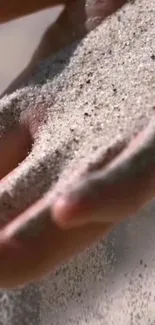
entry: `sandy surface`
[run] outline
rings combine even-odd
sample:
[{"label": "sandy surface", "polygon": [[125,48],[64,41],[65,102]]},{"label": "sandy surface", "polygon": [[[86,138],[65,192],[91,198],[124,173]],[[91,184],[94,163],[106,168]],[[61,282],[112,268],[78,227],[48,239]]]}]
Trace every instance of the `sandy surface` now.
[{"label": "sandy surface", "polygon": [[[98,148],[106,149],[118,137],[122,137],[126,134],[131,134],[149,122],[155,111],[155,79],[154,75],[155,67],[155,42],[154,38],[155,26],[155,16],[154,1],[142,0],[128,6],[109,19],[79,44],[75,44],[55,57],[43,62],[27,86],[20,89],[11,95],[0,100],[1,120],[1,132],[8,128],[8,121],[13,124],[18,120],[20,112],[29,109],[30,105],[39,106],[44,104],[45,114],[45,120],[37,135],[36,142],[31,153],[21,165],[16,175],[11,177],[10,182],[0,187],[0,214],[7,218],[9,211],[19,212],[21,208],[27,207],[44,193],[51,185],[56,183],[62,172],[79,167],[82,160],[89,160]],[[11,293],[1,292],[0,324],[14,325],[18,324],[29,325],[49,325],[78,324],[83,325],[120,324],[124,325],[139,324],[154,324],[155,320],[154,307],[155,291],[154,214],[154,204],[142,212],[141,218],[137,218],[120,226],[115,232],[111,234],[105,243],[101,243],[96,247],[81,255],[70,263],[39,283]]]}]

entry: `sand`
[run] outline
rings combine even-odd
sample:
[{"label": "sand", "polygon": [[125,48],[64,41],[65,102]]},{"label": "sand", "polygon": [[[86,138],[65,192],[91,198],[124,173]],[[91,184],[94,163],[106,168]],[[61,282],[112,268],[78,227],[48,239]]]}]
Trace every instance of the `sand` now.
[{"label": "sand", "polygon": [[[3,97],[0,101],[1,120],[0,131],[5,132],[8,127],[8,123],[15,124],[18,120],[21,113],[33,106],[38,108],[43,105],[46,112],[44,122],[36,135],[35,143],[32,151],[21,165],[16,174],[9,177],[9,181],[0,186],[0,214],[7,219],[10,212],[18,213],[44,194],[52,186],[58,186],[62,179],[70,174],[70,170],[76,170],[82,163],[91,159],[98,149],[106,150],[108,146],[119,138],[132,134],[148,123],[155,113],[155,81],[154,77],[155,63],[155,43],[154,38],[155,24],[154,20],[155,14],[154,1],[142,0],[129,5],[110,18],[78,44],[76,43],[59,54],[41,63],[36,72],[28,83],[9,96]],[[154,234],[154,204],[152,203],[140,216],[119,226],[104,242],[82,254],[58,270],[55,275],[51,275],[36,284],[32,284],[23,289],[12,292],[1,292],[0,319],[0,324],[14,325],[19,324],[39,325],[88,324],[92,325],[133,324],[154,324],[155,320],[154,309],[155,285],[154,278],[155,273]]]}]

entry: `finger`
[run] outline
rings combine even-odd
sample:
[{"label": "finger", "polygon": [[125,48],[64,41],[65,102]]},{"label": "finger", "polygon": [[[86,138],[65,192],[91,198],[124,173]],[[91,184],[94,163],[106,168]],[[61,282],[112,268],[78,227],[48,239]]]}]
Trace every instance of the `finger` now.
[{"label": "finger", "polygon": [[1,179],[9,173],[16,167],[17,167],[19,163],[23,160],[24,160],[28,153],[31,148],[31,137],[27,129],[19,125],[17,125],[17,126],[13,128],[5,134],[3,134],[0,138],[0,179]]},{"label": "finger", "polygon": [[152,199],[155,194],[155,123],[152,123],[146,130],[139,134],[119,156],[115,159],[102,171],[95,172],[89,175],[75,184],[70,192],[56,200],[53,212],[55,218],[60,225],[66,227],[71,227],[93,222],[110,222],[117,223],[127,216],[134,214]]},{"label": "finger", "polygon": [[[8,21],[37,11],[54,6],[54,5],[68,3],[74,3],[74,0],[44,0],[40,0],[30,1],[30,0],[22,2],[19,0],[7,0],[3,5],[0,12],[0,23]],[[103,8],[104,12],[108,13],[106,15],[110,14],[115,11],[123,5],[126,1],[122,0],[111,0],[103,1],[104,0],[98,2],[94,1],[88,1],[88,4],[92,10],[97,3],[97,13]]]},{"label": "finger", "polygon": [[94,224],[85,226],[77,229],[73,229],[65,231],[61,229],[53,222],[51,212],[51,203],[49,200],[43,199],[36,204],[13,221],[0,232],[0,288],[11,288],[38,279],[69,258],[74,254],[78,253],[89,245],[98,240],[111,229],[111,224],[103,225]]}]

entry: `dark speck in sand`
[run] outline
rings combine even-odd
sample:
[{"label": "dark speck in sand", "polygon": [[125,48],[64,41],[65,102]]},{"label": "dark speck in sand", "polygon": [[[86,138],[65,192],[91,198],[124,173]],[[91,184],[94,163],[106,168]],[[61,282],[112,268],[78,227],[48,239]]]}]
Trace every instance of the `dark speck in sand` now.
[{"label": "dark speck in sand", "polygon": [[155,54],[152,54],[151,57],[151,59],[155,61]]},{"label": "dark speck in sand", "polygon": [[88,112],[84,112],[84,116],[86,117],[90,116]]}]

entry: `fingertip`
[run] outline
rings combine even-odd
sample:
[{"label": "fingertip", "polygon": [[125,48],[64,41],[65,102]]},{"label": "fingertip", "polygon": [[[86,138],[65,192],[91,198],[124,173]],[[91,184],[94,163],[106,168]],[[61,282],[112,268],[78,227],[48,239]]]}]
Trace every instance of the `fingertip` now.
[{"label": "fingertip", "polygon": [[83,217],[83,213],[84,207],[81,203],[73,202],[68,198],[62,197],[61,197],[57,199],[53,206],[52,210],[52,214],[55,221],[59,226],[65,229],[66,229],[78,226],[85,224],[85,221]]}]

